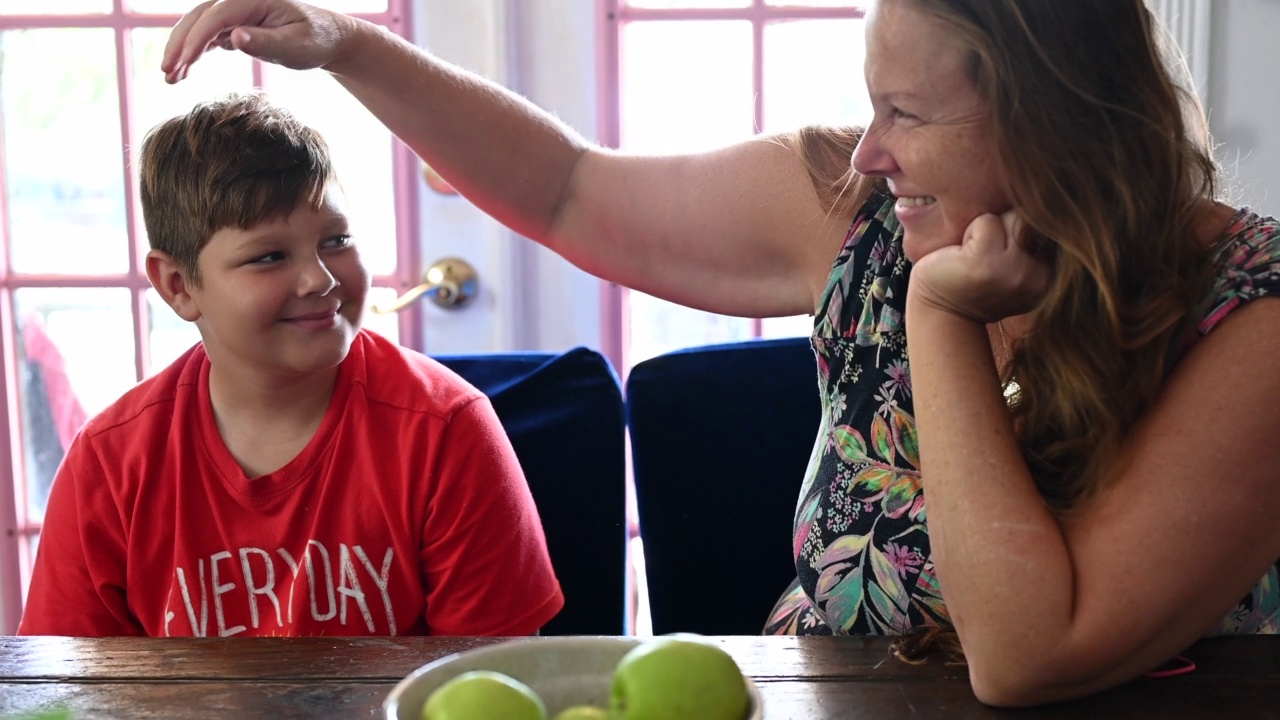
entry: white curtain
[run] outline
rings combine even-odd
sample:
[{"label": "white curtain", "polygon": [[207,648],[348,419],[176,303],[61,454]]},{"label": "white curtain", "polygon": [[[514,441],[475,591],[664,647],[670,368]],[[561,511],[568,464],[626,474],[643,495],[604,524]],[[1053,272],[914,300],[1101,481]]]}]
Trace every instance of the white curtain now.
[{"label": "white curtain", "polygon": [[1148,5],[1159,16],[1186,58],[1192,81],[1202,101],[1207,101],[1208,92],[1210,57],[1210,27],[1211,9],[1209,0],[1147,0]]}]

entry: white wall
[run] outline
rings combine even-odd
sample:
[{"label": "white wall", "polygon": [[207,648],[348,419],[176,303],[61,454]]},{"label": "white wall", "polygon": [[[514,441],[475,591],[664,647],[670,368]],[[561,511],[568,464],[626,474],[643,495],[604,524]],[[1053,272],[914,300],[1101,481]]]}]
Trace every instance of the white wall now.
[{"label": "white wall", "polygon": [[1232,199],[1269,215],[1280,215],[1280,86],[1276,75],[1280,68],[1280,44],[1276,34],[1280,27],[1280,0],[1213,0],[1212,58],[1208,101],[1211,127],[1220,146],[1219,154],[1233,191]]}]

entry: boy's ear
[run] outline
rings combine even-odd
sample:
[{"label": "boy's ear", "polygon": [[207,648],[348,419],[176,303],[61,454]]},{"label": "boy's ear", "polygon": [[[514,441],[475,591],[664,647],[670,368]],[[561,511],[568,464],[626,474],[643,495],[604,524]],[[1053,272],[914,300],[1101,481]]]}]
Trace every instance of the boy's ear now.
[{"label": "boy's ear", "polygon": [[149,251],[145,259],[146,273],[152,285],[166,302],[181,318],[193,323],[202,316],[199,308],[189,291],[188,281],[182,268],[168,253],[154,249]]}]

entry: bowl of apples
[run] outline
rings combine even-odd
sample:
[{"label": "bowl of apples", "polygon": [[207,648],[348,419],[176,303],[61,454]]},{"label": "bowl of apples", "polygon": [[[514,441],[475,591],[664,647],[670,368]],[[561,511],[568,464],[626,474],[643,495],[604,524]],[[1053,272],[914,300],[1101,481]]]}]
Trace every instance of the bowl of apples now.
[{"label": "bowl of apples", "polygon": [[694,635],[648,638],[590,637],[554,637],[509,641],[445,657],[416,669],[397,684],[383,702],[384,720],[698,720],[761,720],[764,710],[756,687],[721,648]]}]

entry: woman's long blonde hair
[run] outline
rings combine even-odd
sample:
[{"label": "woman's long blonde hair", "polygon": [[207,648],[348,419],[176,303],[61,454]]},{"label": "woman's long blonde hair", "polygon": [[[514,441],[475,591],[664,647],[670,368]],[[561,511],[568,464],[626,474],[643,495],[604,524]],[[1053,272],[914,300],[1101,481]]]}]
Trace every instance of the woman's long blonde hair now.
[{"label": "woman's long blonde hair", "polygon": [[[980,96],[985,100],[1008,192],[1027,228],[1026,244],[1053,269],[1049,295],[1032,315],[1029,331],[1014,345],[1004,380],[1016,380],[1020,390],[1011,409],[1025,458],[1048,505],[1061,515],[1098,490],[1123,438],[1155,399],[1191,314],[1207,287],[1207,253],[1196,231],[1207,203],[1216,196],[1217,171],[1204,118],[1180,55],[1142,0],[879,0],[908,3],[948,24],[970,52],[971,70]],[[880,185],[845,173],[860,130],[807,128],[793,136],[820,194],[834,213],[848,215]]]}]

